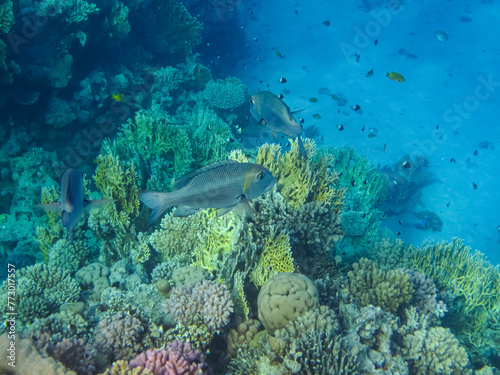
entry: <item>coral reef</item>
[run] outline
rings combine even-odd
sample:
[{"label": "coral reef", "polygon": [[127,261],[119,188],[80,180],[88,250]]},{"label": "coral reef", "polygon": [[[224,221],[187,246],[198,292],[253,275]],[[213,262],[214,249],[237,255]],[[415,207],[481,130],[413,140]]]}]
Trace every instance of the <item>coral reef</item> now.
[{"label": "coral reef", "polygon": [[259,319],[268,332],[272,333],[278,329],[284,328],[288,322],[295,320],[302,314],[310,310],[318,307],[318,292],[316,287],[311,280],[304,276],[299,274],[287,273],[279,273],[265,283],[259,293],[258,298],[258,313]]}]

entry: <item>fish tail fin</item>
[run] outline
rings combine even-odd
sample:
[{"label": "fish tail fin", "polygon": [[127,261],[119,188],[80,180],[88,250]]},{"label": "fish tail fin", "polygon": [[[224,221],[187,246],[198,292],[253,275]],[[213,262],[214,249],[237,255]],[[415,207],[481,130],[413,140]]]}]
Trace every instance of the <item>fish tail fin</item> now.
[{"label": "fish tail fin", "polygon": [[42,209],[46,211],[47,212],[56,213],[60,213],[62,209],[61,206],[62,205],[58,202],[54,203],[50,203],[33,205],[32,207],[36,209]]},{"label": "fish tail fin", "polygon": [[301,154],[304,158],[305,159],[307,159],[307,156],[306,151],[304,145],[300,136],[297,137],[297,138],[299,150]]},{"label": "fish tail fin", "polygon": [[99,209],[107,205],[116,201],[115,199],[101,199],[97,200],[93,200],[89,201],[90,200],[84,200],[84,207],[85,211],[95,209]]},{"label": "fish tail fin", "polygon": [[165,193],[150,191],[144,191],[139,193],[139,197],[142,202],[147,206],[152,209],[151,218],[150,216],[149,225],[150,225],[156,220],[164,213],[166,209],[172,206],[176,205],[172,200],[169,193]]}]

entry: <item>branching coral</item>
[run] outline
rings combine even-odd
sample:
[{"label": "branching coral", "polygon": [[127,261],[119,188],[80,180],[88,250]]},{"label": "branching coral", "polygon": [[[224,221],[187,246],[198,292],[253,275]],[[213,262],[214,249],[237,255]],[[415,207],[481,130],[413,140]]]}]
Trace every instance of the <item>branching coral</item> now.
[{"label": "branching coral", "polygon": [[107,353],[117,360],[124,359],[129,360],[145,349],[145,331],[141,321],[127,314],[119,313],[114,315],[109,319],[104,319],[99,322],[99,328],[95,340],[95,347],[99,350]]},{"label": "branching coral", "polygon": [[[52,312],[56,311],[60,305],[69,302],[73,302],[79,300],[80,290],[78,284],[67,272],[55,267],[37,263],[35,265],[16,271],[17,286],[16,287],[17,309],[17,320],[23,323],[30,323],[36,318],[41,318],[49,316]],[[2,304],[2,310],[6,310],[8,305],[6,292],[7,282],[4,282],[1,288],[2,291],[1,296],[6,300]]]},{"label": "branching coral", "polygon": [[450,331],[442,327],[433,327],[428,330],[422,329],[418,330],[410,334],[404,335],[402,352],[405,359],[409,361],[414,373],[420,375],[431,375],[438,374],[449,375],[459,373],[467,366],[469,361],[467,353]]},{"label": "branching coral", "polygon": [[166,345],[166,349],[161,349],[149,350],[141,354],[130,362],[129,367],[133,369],[138,367],[142,367],[149,370],[155,375],[167,375],[171,374],[188,375],[207,375],[211,373],[210,369],[205,361],[204,355],[197,349],[193,350],[189,342],[184,342],[176,340]]},{"label": "branching coral", "polygon": [[204,325],[211,332],[217,332],[229,323],[229,314],[233,311],[233,304],[230,298],[229,292],[224,284],[211,283],[210,281],[206,280],[193,285],[181,286],[173,288],[170,298],[167,302],[167,312],[171,313],[180,324],[193,324]]},{"label": "branching coral", "polygon": [[348,275],[349,279],[348,287],[350,292],[356,297],[360,299],[361,303],[365,306],[370,304],[378,306],[387,311],[396,312],[400,306],[406,304],[411,300],[413,292],[413,287],[409,275],[401,271],[383,271],[377,268],[376,264],[363,257],[359,262],[353,264],[353,271],[349,271]]}]

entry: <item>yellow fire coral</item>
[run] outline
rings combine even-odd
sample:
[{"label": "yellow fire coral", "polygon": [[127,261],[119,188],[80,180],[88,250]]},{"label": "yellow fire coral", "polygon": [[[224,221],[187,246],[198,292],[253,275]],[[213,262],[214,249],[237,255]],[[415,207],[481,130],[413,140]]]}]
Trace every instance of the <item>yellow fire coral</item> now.
[{"label": "yellow fire coral", "polygon": [[287,203],[298,209],[308,201],[319,201],[332,208],[338,213],[342,209],[344,190],[335,188],[338,182],[338,178],[336,174],[330,171],[333,164],[333,156],[330,154],[326,154],[315,161],[317,152],[315,142],[310,139],[304,139],[304,146],[309,157],[308,159],[304,159],[300,153],[297,140],[292,142],[290,151],[284,154],[281,153],[281,146],[266,144],[260,147],[259,150],[256,163],[260,164],[268,168],[278,181],[277,183],[278,189],[285,199]]},{"label": "yellow fire coral", "polygon": [[291,253],[291,249],[288,235],[281,233],[274,237],[274,234],[267,240],[258,264],[252,273],[251,279],[257,287],[262,286],[269,279],[278,273],[284,272],[288,272],[292,273],[294,270],[293,259]]},{"label": "yellow fire coral", "polygon": [[485,255],[477,250],[473,253],[470,247],[464,245],[462,240],[455,238],[451,243],[443,242],[438,243],[424,242],[421,250],[414,253],[413,266],[418,271],[427,275],[440,287],[448,288],[455,297],[463,301],[460,305],[463,313],[473,318],[473,326],[481,327],[491,313],[500,309],[500,274],[498,266],[494,267],[486,260]]},{"label": "yellow fire coral", "polygon": [[411,300],[414,290],[409,275],[399,270],[383,271],[379,269],[375,263],[363,257],[359,262],[353,264],[353,271],[348,272],[349,281],[348,286],[349,290],[355,297],[359,298],[363,305],[372,305],[380,307],[384,310],[396,312],[401,305],[407,303]]}]

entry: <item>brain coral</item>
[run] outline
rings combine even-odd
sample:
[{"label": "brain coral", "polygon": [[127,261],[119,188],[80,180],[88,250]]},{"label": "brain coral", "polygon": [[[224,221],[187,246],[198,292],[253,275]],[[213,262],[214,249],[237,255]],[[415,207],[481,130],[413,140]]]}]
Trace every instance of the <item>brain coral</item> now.
[{"label": "brain coral", "polygon": [[318,290],[312,281],[304,275],[289,273],[279,273],[264,284],[258,296],[258,315],[259,319],[267,330],[271,333],[278,329],[284,328],[289,322],[295,320],[302,314],[309,310],[317,308],[319,304],[318,299]]},{"label": "brain coral", "polygon": [[233,309],[233,302],[231,301],[229,292],[224,284],[211,283],[208,279],[195,284],[189,284],[185,286],[178,286],[172,289],[171,295],[166,305],[167,312],[172,314],[179,323],[184,324],[204,324],[211,332],[215,332],[224,327],[229,321],[229,316]]}]

